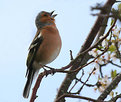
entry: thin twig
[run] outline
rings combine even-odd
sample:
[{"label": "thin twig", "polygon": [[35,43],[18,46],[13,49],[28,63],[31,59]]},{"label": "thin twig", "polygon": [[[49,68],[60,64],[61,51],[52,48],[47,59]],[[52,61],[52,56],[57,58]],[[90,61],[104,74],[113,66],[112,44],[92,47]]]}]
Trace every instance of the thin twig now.
[{"label": "thin twig", "polygon": [[72,50],[70,50],[70,57],[71,61],[74,59],[72,54]]},{"label": "thin twig", "polygon": [[82,74],[80,78],[79,79],[78,81],[76,77],[75,79],[76,79],[75,83],[70,90],[69,93],[71,93],[72,89],[76,86],[79,81],[80,80],[81,80],[84,75],[84,70],[82,68]]},{"label": "thin twig", "polygon": [[96,100],[88,97],[81,96],[69,94],[63,94],[63,95],[56,99],[55,102],[59,102],[60,99],[61,101],[61,99],[66,97],[75,98],[82,99],[94,102],[98,102]]},{"label": "thin twig", "polygon": [[[92,87],[96,86],[96,84],[92,85],[93,84],[84,84],[88,87]],[[81,82],[83,84],[85,83],[81,80],[79,79],[75,79]]]},{"label": "thin twig", "polygon": [[84,67],[85,67],[90,64],[94,62],[96,62],[94,61],[105,53],[107,52],[108,48],[107,48],[104,50],[105,51],[100,54],[95,58],[93,60],[86,64],[81,66],[75,70],[71,72],[75,72],[78,71]]},{"label": "thin twig", "polygon": [[79,94],[87,82],[91,76],[92,74],[96,69],[94,68],[90,74],[89,75],[85,82],[84,82],[82,86],[76,93]]},{"label": "thin twig", "polygon": [[103,74],[101,65],[99,63],[99,71],[102,78],[104,77]]},{"label": "thin twig", "polygon": [[110,61],[108,62],[115,66],[121,68],[121,66],[112,62],[113,61]]}]

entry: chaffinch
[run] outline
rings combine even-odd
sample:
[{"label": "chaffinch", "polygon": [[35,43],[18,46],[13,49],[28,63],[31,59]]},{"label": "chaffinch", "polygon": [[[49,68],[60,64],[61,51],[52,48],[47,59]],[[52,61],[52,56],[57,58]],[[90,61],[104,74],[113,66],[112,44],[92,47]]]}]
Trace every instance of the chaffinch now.
[{"label": "chaffinch", "polygon": [[31,86],[33,79],[34,76],[36,72],[38,72],[41,67],[42,69],[42,66],[47,64],[51,62],[56,59],[56,58],[59,54],[61,47],[61,40],[57,27],[56,29],[55,19],[54,19],[57,14],[54,14],[53,16],[54,11],[50,12],[47,12],[43,11],[39,13],[36,18],[35,23],[37,28],[37,32],[29,48],[29,53],[27,59],[27,73],[26,71],[27,80],[23,93],[23,97],[26,98],[28,98]]}]

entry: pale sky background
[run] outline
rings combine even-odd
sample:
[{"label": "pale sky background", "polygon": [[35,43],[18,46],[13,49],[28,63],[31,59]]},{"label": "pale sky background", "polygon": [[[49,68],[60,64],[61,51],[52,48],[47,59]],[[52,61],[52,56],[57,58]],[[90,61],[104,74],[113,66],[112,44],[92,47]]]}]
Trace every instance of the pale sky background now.
[{"label": "pale sky background", "polygon": [[[48,65],[55,68],[59,68],[68,64],[70,60],[70,57],[69,50],[73,50],[73,56],[75,57],[89,32],[91,28],[95,21],[96,17],[91,16],[90,6],[94,6],[97,2],[105,3],[102,1],[107,1],[105,0],[0,0],[0,36],[1,34],[0,41],[0,48],[1,46],[0,55],[0,89],[0,102],[29,102],[30,96],[29,99],[24,99],[22,95],[24,86],[26,81],[25,75],[26,71],[26,59],[28,51],[28,48],[36,32],[35,22],[35,18],[37,14],[41,11],[47,11],[49,12],[55,10],[55,11],[58,15],[56,18],[56,24],[61,36],[62,40],[62,48],[59,57],[52,63]],[[37,94],[39,96],[36,100],[35,102],[53,102],[54,99],[58,89],[61,83],[65,76],[64,74],[56,74],[53,76],[49,75],[48,77],[43,79],[41,85]],[[97,98],[99,94],[95,93],[93,89],[90,89],[90,91],[83,91],[82,90],[81,95],[89,97]],[[80,101],[74,99],[73,101],[69,100],[65,102],[79,102]],[[94,92],[94,94],[91,93]],[[89,67],[88,70],[90,69]],[[30,95],[31,97],[31,92]]]}]

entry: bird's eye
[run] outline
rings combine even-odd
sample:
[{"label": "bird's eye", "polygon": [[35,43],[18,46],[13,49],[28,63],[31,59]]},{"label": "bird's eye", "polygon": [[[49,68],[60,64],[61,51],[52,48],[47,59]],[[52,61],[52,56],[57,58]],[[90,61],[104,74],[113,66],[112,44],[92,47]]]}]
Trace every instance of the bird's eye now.
[{"label": "bird's eye", "polygon": [[47,14],[42,15],[46,17],[47,17]]}]

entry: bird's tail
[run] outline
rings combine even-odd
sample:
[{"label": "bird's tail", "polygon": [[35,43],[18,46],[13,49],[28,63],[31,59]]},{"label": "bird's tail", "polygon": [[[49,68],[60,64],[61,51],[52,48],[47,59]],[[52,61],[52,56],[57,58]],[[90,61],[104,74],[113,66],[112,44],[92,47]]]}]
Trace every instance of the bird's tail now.
[{"label": "bird's tail", "polygon": [[27,81],[24,88],[23,95],[24,98],[28,98],[30,91],[30,90],[32,83],[34,75],[36,71],[37,70],[35,70],[31,68],[28,73],[27,77]]}]

